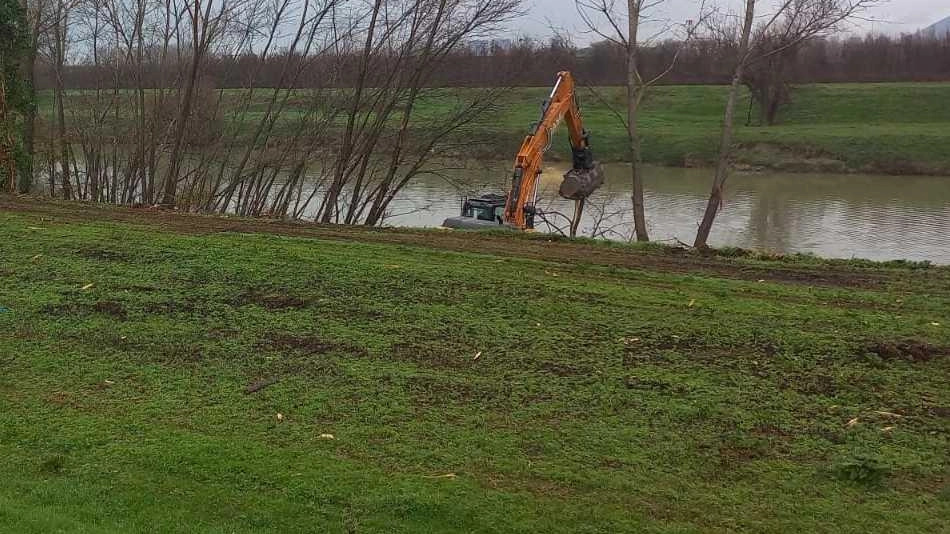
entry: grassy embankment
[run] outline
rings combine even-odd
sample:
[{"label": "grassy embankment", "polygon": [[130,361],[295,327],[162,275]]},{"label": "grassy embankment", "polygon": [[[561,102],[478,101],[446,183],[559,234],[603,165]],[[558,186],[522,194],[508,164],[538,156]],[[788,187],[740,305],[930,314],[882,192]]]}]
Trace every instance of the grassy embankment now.
[{"label": "grassy embankment", "polygon": [[950,353],[950,270],[850,262],[697,257],[649,247],[550,241],[536,237],[296,226],[0,199],[0,532],[527,532],[939,532],[950,514]]},{"label": "grassy embankment", "polygon": [[[741,106],[736,141],[742,146],[736,158],[739,163],[797,171],[826,170],[861,170],[892,173],[950,173],[950,105],[950,84],[845,84],[807,86],[797,89],[781,124],[771,127],[744,127],[747,98]],[[647,162],[674,166],[707,165],[715,160],[726,93],[726,87],[708,86],[656,87],[648,95],[642,121],[644,156]],[[626,139],[624,130],[607,108],[582,89],[583,112],[601,152],[609,159],[624,159]],[[623,110],[621,90],[615,88],[602,90],[614,108]],[[531,112],[518,119],[529,119]]]},{"label": "grassy embankment", "polygon": [[[835,171],[858,170],[902,174],[929,173],[950,174],[950,83],[907,83],[899,84],[853,84],[804,86],[794,91],[794,103],[785,111],[782,124],[772,127],[744,127],[747,98],[741,103],[737,141],[742,146],[737,157],[738,163],[796,171]],[[642,123],[645,162],[673,166],[710,164],[714,159],[727,88],[720,86],[663,86],[652,89],[647,98]],[[471,127],[469,136],[479,142],[485,157],[506,158],[514,153],[530,123],[537,120],[541,100],[547,96],[549,88],[520,88],[509,91],[499,103],[499,110]],[[599,157],[607,162],[627,160],[626,137],[622,126],[610,109],[624,110],[621,88],[601,88],[596,98],[586,89],[579,90],[584,114]],[[440,114],[455,101],[434,96],[418,108],[419,118]],[[567,158],[566,135],[561,135],[555,144],[554,157]],[[51,117],[52,101],[48,92],[41,95],[40,110]],[[261,114],[264,110],[267,94],[261,93],[252,109]],[[294,103],[299,111],[309,104],[303,97]]]}]

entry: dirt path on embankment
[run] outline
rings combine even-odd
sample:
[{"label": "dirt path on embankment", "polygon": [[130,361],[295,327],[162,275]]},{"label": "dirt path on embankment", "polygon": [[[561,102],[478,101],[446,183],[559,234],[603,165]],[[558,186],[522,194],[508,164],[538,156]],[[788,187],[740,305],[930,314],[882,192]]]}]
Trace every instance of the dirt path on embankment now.
[{"label": "dirt path on embankment", "polygon": [[709,275],[728,278],[838,287],[877,288],[897,281],[933,285],[950,292],[950,268],[942,267],[916,270],[857,266],[845,262],[801,263],[778,261],[753,261],[704,255],[682,249],[645,250],[603,243],[577,242],[535,234],[531,236],[402,228],[370,228],[359,226],[330,225],[190,214],[147,208],[135,208],[0,195],[0,210],[31,214],[49,222],[112,222],[133,224],[177,233],[210,234],[222,232],[263,233],[321,239],[416,246],[440,250],[478,253],[543,260],[569,264],[586,264],[666,272]]}]

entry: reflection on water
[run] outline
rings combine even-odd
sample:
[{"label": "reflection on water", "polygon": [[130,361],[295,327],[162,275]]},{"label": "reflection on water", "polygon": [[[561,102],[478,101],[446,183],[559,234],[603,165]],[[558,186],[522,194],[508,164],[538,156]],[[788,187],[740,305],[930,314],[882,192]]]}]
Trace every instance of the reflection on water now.
[{"label": "reflection on water", "polygon": [[[919,177],[765,173],[733,174],[727,184],[725,203],[710,237],[711,246],[731,246],[779,252],[808,252],[824,257],[927,260],[950,265],[950,177]],[[711,180],[711,170],[646,167],[645,200],[651,236],[653,240],[678,240],[691,243],[704,208]],[[448,216],[458,215],[460,194],[504,190],[508,173],[503,164],[494,169],[456,174],[451,181],[437,177],[422,177],[407,188],[393,204],[388,224],[400,226],[437,226]],[[606,165],[607,178],[604,187],[590,200],[581,229],[588,236],[593,230],[616,239],[628,239],[633,230],[629,207],[630,201],[629,168],[622,164]],[[570,214],[574,203],[557,198],[557,185],[568,164],[552,164],[546,166],[539,205],[546,210]],[[466,184],[462,193],[457,184]]]}]

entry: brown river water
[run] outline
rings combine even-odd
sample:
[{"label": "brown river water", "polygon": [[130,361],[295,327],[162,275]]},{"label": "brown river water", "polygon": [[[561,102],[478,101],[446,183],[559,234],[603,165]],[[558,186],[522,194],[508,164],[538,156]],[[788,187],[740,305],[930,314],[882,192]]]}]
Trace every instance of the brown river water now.
[{"label": "brown river water", "polygon": [[[823,257],[846,258],[927,260],[939,264],[950,264],[950,177],[896,176],[776,173],[768,172],[734,173],[727,183],[724,207],[718,217],[709,242],[714,247],[730,246],[784,253],[811,253]],[[708,197],[712,170],[647,167],[645,171],[645,199],[650,237],[656,241],[691,243]],[[388,226],[438,227],[446,217],[458,215],[461,197],[490,191],[501,192],[507,183],[508,171],[501,163],[484,169],[446,172],[444,177],[424,176],[408,187],[392,205]],[[610,228],[605,237],[629,240],[633,230],[630,203],[629,167],[624,164],[608,164],[605,185],[591,198],[580,229],[585,234]],[[539,202],[541,209],[572,214],[573,202],[558,199],[557,188],[562,173],[567,170],[567,163],[551,163],[545,168]]]}]

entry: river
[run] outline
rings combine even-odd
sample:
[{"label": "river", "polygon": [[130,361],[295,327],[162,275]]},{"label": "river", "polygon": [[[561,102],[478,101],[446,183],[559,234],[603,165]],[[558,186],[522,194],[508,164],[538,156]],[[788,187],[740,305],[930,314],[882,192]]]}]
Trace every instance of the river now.
[{"label": "river", "polygon": [[[727,183],[724,207],[718,216],[710,240],[710,246],[730,246],[783,253],[802,252],[824,257],[884,260],[905,259],[950,264],[950,177],[802,174],[767,172],[735,172]],[[651,239],[658,241],[691,243],[708,197],[712,170],[645,167],[645,202]],[[500,190],[506,185],[508,171],[500,164],[483,169],[451,172],[448,177],[423,176],[409,186],[392,205],[387,225],[437,227],[446,217],[458,215],[461,195]],[[591,198],[580,231],[585,234],[611,226],[610,238],[629,239],[633,230],[630,206],[629,166],[622,164],[605,165],[606,180],[602,189]],[[567,170],[567,164],[549,163],[543,177],[539,204],[543,209],[571,214],[574,204],[556,197],[560,175]]]}]

